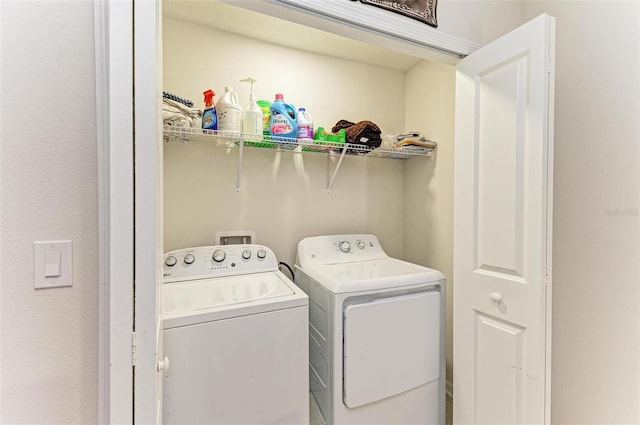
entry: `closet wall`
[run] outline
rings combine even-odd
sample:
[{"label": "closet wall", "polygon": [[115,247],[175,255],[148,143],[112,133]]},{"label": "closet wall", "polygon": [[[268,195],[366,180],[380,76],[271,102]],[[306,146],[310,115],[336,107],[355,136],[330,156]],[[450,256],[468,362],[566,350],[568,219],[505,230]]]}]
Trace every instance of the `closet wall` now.
[{"label": "closet wall", "polygon": [[[165,144],[165,250],[213,243],[214,233],[223,230],[255,230],[258,242],[273,248],[281,261],[293,264],[298,240],[311,235],[353,232],[376,233],[389,254],[400,257],[404,255],[405,221],[405,161],[347,156],[344,161],[331,191],[327,192],[327,157],[323,154],[300,154],[253,148],[245,148],[240,191],[235,190],[238,151],[197,144]],[[329,129],[341,118],[357,121],[367,119],[377,123],[386,135],[404,131],[406,75],[403,71],[284,47],[173,19],[164,18],[164,89],[189,98],[201,106],[202,92],[211,87],[219,96],[227,84],[237,90],[242,104],[248,101],[249,88],[238,81],[250,75],[257,77],[256,94],[259,99],[273,100],[274,93],[284,93],[285,100],[308,110],[313,115],[315,124]],[[416,164],[429,164],[431,159],[415,158]],[[336,162],[334,157],[328,164],[331,172]]]},{"label": "closet wall", "polygon": [[453,169],[454,164],[455,66],[423,61],[406,74],[405,123],[406,128],[419,130],[428,138],[438,142],[435,160],[425,162],[412,159],[405,162],[405,260],[437,269],[443,272],[447,278],[446,290],[447,294],[446,317],[447,331],[447,381],[452,381],[453,325]]},{"label": "closet wall", "polygon": [[[353,120],[369,119],[379,124],[385,135],[415,129],[439,143],[435,159],[415,158],[406,161],[346,156],[331,192],[327,193],[327,160],[324,154],[298,154],[262,149],[245,149],[240,193],[235,190],[238,152],[199,144],[165,144],[165,250],[213,243],[214,233],[221,230],[255,230],[258,241],[273,248],[281,261],[294,263],[297,240],[310,235],[357,232],[375,233],[380,238],[388,254],[441,270],[447,277],[447,332],[448,374],[451,378],[452,328],[452,248],[454,113],[455,70],[453,66],[415,59],[415,65],[405,59],[392,65],[399,69],[392,69],[280,46],[169,18],[164,19],[164,89],[190,98],[200,104],[203,90],[210,87],[220,94],[228,84],[238,91],[243,105],[250,90],[238,80],[251,74],[257,78],[256,93],[259,98],[272,99],[274,93],[283,92],[287,100],[312,112],[316,126],[330,127],[341,118]],[[216,40],[212,44],[192,40]]]}]

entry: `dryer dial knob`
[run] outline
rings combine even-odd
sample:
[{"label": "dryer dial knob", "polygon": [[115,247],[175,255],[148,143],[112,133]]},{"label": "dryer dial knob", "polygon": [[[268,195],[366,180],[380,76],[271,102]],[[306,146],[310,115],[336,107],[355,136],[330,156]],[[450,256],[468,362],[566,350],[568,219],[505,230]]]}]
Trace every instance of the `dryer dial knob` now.
[{"label": "dryer dial knob", "polygon": [[195,262],[195,258],[193,254],[186,254],[183,260],[185,264],[192,264]]},{"label": "dryer dial knob", "polygon": [[259,249],[257,252],[257,257],[260,259],[264,259],[266,256],[266,251],[263,249]]},{"label": "dryer dial knob", "polygon": [[357,241],[357,247],[360,249],[364,249],[365,247],[365,243],[362,241]]},{"label": "dryer dial knob", "polygon": [[251,251],[249,249],[245,249],[242,253],[242,258],[247,260],[251,258]]},{"label": "dryer dial knob", "polygon": [[349,242],[348,241],[344,241],[339,243],[339,248],[342,252],[346,253],[350,252],[351,247]]},{"label": "dryer dial knob", "polygon": [[212,259],[216,262],[222,262],[226,258],[226,254],[222,249],[218,249],[213,252]]},{"label": "dryer dial knob", "polygon": [[171,255],[172,256],[168,256],[165,260],[165,265],[169,267],[172,267],[176,265],[177,264],[177,260],[176,257]]}]

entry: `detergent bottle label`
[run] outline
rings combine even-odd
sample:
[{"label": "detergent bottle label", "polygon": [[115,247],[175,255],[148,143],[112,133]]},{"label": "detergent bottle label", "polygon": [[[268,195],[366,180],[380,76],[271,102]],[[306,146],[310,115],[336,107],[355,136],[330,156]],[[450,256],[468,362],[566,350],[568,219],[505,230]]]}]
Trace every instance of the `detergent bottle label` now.
[{"label": "detergent bottle label", "polygon": [[241,120],[242,110],[228,107],[226,108],[218,108],[218,128],[220,131],[241,132]]},{"label": "detergent bottle label", "polygon": [[208,109],[210,110],[206,110],[203,114],[202,121],[202,128],[204,129],[215,130],[217,129],[217,119],[216,114],[213,109]]},{"label": "detergent bottle label", "polygon": [[299,124],[298,131],[298,138],[303,139],[313,139],[313,130],[310,125],[306,124]]},{"label": "detergent bottle label", "polygon": [[271,119],[271,133],[274,135],[279,135],[281,136],[290,134],[293,130],[292,126],[291,121],[282,114],[278,113],[273,113]]}]

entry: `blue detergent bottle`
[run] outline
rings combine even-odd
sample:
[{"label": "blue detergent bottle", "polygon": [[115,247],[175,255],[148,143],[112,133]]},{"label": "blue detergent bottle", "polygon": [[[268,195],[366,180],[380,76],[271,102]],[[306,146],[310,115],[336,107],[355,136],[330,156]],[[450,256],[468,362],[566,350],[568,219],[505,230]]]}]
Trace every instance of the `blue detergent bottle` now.
[{"label": "blue detergent bottle", "polygon": [[297,137],[298,130],[297,121],[297,110],[293,105],[285,103],[283,98],[283,94],[275,94],[275,101],[271,104],[270,109],[271,114],[269,131],[272,137],[295,138]]},{"label": "blue detergent bottle", "polygon": [[203,93],[205,101],[205,109],[202,116],[202,129],[209,130],[217,130],[217,113],[214,105],[213,98],[215,96],[215,92],[209,89]]}]

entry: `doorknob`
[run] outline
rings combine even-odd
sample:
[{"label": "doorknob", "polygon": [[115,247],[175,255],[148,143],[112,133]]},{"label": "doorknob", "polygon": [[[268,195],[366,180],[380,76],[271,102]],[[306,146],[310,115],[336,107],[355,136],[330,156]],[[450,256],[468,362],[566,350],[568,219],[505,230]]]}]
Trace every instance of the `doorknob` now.
[{"label": "doorknob", "polygon": [[157,362],[157,371],[166,371],[169,369],[170,365],[170,363],[169,358],[165,356],[164,359]]},{"label": "doorknob", "polygon": [[502,301],[502,296],[501,294],[497,292],[493,292],[490,296],[491,300],[497,304],[501,303]]}]

